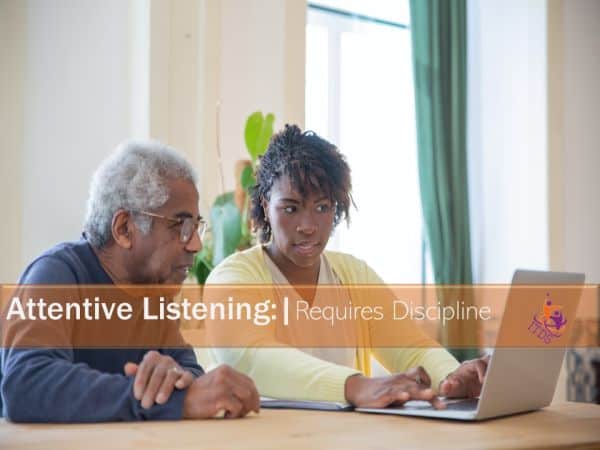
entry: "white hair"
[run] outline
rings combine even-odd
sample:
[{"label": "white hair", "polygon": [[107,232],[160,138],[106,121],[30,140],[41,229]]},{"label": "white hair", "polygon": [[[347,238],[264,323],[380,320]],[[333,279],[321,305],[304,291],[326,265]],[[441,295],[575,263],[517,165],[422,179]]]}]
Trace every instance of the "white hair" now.
[{"label": "white hair", "polygon": [[[197,185],[197,175],[191,164],[173,149],[156,141],[125,141],[103,162],[93,175],[90,188],[84,228],[88,241],[97,248],[101,248],[110,241],[112,234],[111,230],[113,215],[120,209],[131,211],[147,210],[151,211],[164,205],[169,198],[168,180],[183,179]],[[151,230],[152,218],[144,215],[134,215],[134,222],[145,235]]]}]

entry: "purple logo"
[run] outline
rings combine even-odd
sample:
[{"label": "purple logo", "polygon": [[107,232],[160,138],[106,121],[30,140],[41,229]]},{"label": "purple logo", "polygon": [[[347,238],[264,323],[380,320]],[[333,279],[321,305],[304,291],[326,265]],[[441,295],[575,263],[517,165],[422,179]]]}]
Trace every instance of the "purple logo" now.
[{"label": "purple logo", "polygon": [[550,294],[546,293],[546,298],[543,304],[542,311],[534,314],[531,322],[528,328],[529,331],[545,343],[550,344],[553,340],[562,336],[564,332],[567,321],[562,312],[562,305],[554,305],[550,299]]}]

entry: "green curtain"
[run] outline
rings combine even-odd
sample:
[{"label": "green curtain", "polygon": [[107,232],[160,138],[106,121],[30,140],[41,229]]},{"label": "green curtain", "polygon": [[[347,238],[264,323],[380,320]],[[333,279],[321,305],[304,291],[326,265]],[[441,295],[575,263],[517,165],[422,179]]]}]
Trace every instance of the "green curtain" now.
[{"label": "green curtain", "polygon": [[[467,53],[466,40],[466,0],[410,0],[414,79],[420,189],[426,236],[430,250],[434,275],[436,284],[472,284],[466,150],[467,85],[466,64]],[[442,343],[455,342],[474,342],[475,324],[467,322],[455,322],[441,330]],[[459,361],[476,356],[477,349],[450,349]]]}]

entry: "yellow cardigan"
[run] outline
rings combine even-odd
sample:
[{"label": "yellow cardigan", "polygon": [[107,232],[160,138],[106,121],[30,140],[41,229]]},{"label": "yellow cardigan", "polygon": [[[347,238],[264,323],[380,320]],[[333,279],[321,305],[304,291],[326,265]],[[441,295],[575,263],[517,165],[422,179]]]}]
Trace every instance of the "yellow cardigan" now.
[{"label": "yellow cardigan", "polygon": [[[388,334],[390,330],[380,330],[364,321],[360,328],[359,340],[360,344],[357,350],[357,368],[342,366],[319,359],[295,348],[210,348],[212,356],[217,362],[228,364],[251,377],[255,382],[261,395],[278,398],[332,401],[343,402],[345,381],[349,376],[361,372],[368,376],[371,372],[371,356],[375,357],[386,369],[393,373],[402,372],[420,365],[424,367],[431,377],[433,388],[437,388],[441,380],[458,367],[458,363],[452,355],[410,323],[397,331],[403,333],[402,339],[408,347],[398,348],[370,348],[372,334],[380,332]],[[272,284],[272,279],[260,245],[234,254],[221,262],[211,273],[205,284]],[[361,284],[384,284],[377,274],[364,262],[348,254],[326,251],[325,256],[334,271],[344,285]]]}]

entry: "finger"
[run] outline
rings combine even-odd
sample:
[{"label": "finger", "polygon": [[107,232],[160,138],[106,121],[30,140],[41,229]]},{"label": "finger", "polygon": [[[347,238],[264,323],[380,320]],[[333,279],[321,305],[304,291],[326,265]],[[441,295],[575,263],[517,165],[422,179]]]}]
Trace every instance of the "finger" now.
[{"label": "finger", "polygon": [[126,376],[133,376],[137,373],[138,367],[138,365],[132,362],[127,362],[124,366],[124,372]]},{"label": "finger", "polygon": [[445,409],[446,405],[438,396],[433,389],[429,388],[425,388],[417,386],[412,386],[408,389],[411,399],[416,400],[426,401],[430,403],[434,409]]},{"label": "finger", "polygon": [[431,386],[431,379],[426,370],[421,366],[417,367],[417,373],[419,377],[418,380],[421,382],[417,384],[420,384],[429,387]]},{"label": "finger", "polygon": [[260,395],[253,380],[249,377],[242,375],[246,380],[246,387],[250,390],[251,394],[248,405],[250,410],[259,413],[260,411]]},{"label": "finger", "polygon": [[243,409],[245,413],[256,408],[255,402],[252,390],[248,388],[248,386],[239,384],[241,385],[235,385],[231,386],[233,395],[234,395],[238,398],[242,405]]},{"label": "finger", "polygon": [[225,412],[224,418],[235,418],[240,417],[240,413],[242,412],[243,406],[240,400],[235,396],[231,393],[222,395],[216,403],[216,411],[224,410]]},{"label": "finger", "polygon": [[416,400],[420,400],[429,401],[436,397],[435,392],[430,388],[425,388],[415,385],[411,386],[407,386],[406,390],[409,394],[411,399]]},{"label": "finger", "polygon": [[137,371],[134,383],[134,396],[137,400],[141,400],[144,394],[149,378],[160,355],[156,352],[151,351],[151,352],[146,353],[143,359],[139,365]]},{"label": "finger", "polygon": [[260,396],[252,379],[244,374],[233,371],[231,373],[232,378],[231,385],[234,390],[234,392],[243,403],[245,408],[249,411],[254,411],[258,413],[260,410]]},{"label": "finger", "polygon": [[475,363],[475,367],[480,385],[482,385],[484,381],[485,374],[487,367],[486,363],[482,361],[478,361]]},{"label": "finger", "polygon": [[190,386],[193,382],[195,378],[193,374],[189,371],[188,370],[184,370],[183,374],[181,375],[177,381],[176,380],[175,387],[178,389],[184,389]]},{"label": "finger", "polygon": [[439,389],[439,393],[443,396],[448,396],[449,384],[447,378],[440,383]]},{"label": "finger", "polygon": [[171,395],[174,389],[176,384],[184,375],[184,371],[178,366],[174,366],[166,371],[166,375],[163,380],[159,388],[154,401],[159,404],[163,404],[167,402]]},{"label": "finger", "polygon": [[434,398],[430,400],[430,402],[432,405],[434,409],[440,410],[442,409],[446,409],[446,403],[441,400],[438,396],[435,396]]},{"label": "finger", "polygon": [[155,399],[160,388],[168,374],[168,369],[162,364],[155,366],[153,371],[147,384],[142,397],[142,407],[147,409],[151,407],[154,403]]},{"label": "finger", "polygon": [[450,397],[457,397],[464,396],[464,393],[461,392],[461,387],[462,383],[454,376],[448,376],[442,383],[440,388],[440,392],[443,396]]},{"label": "finger", "polygon": [[391,405],[401,405],[410,399],[410,394],[405,390],[403,386],[395,385],[387,386],[383,389],[380,389],[374,392],[372,398],[366,401],[366,405],[364,406],[371,407],[382,408]]},{"label": "finger", "polygon": [[244,404],[248,411],[253,411],[259,414],[260,410],[260,395],[253,381],[249,377],[245,386],[245,387],[249,393],[249,395]]}]

